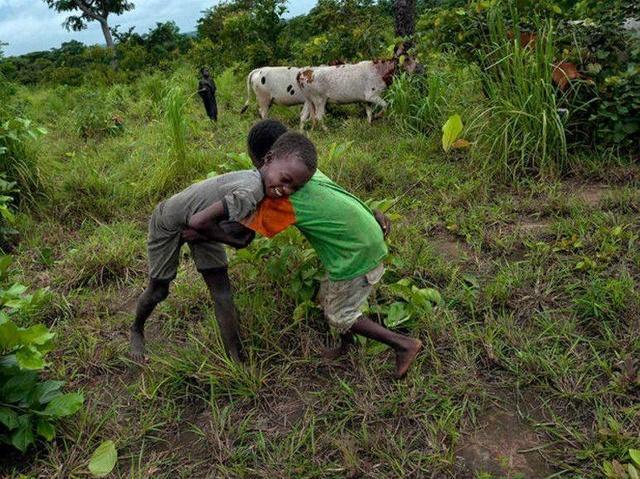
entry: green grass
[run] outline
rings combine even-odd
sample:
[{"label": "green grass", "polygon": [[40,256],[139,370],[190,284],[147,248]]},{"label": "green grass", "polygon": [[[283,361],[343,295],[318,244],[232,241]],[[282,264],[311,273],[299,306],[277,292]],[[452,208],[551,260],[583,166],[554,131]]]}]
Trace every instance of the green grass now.
[{"label": "green grass", "polygon": [[[328,123],[329,131],[308,132],[320,152],[320,169],[363,199],[397,198],[420,178],[420,185],[396,204],[387,273],[374,301],[381,309],[396,300],[387,285],[409,277],[417,287],[438,289],[444,303],[411,323],[410,333],[421,338],[426,346],[405,381],[391,381],[391,354],[373,343],[363,343],[343,361],[326,365],[318,356],[323,346],[335,340],[318,311],[296,316],[296,307],[309,293],[300,273],[316,267],[298,233],[289,232],[271,242],[257,241],[247,252],[231,254],[231,275],[249,362],[245,368],[230,363],[223,354],[213,308],[204,285],[192,263],[185,257],[170,296],[148,321],[150,363],[139,368],[126,357],[132,308],[146,281],[145,225],[156,202],[200,179],[245,149],[246,133],[256,117],[237,114],[243,101],[242,79],[225,71],[220,82],[220,123],[213,125],[206,117],[199,99],[189,94],[196,82],[187,66],[169,77],[147,76],[130,85],[101,89],[96,94],[107,112],[121,112],[123,123],[118,133],[85,137],[75,128],[77,108],[92,109],[82,89],[21,89],[29,117],[38,118],[50,132],[36,151],[48,199],[17,219],[22,238],[14,272],[27,285],[51,288],[50,300],[40,315],[59,335],[56,350],[51,353],[51,376],[67,380],[70,388],[83,390],[87,400],[84,412],[63,424],[58,440],[1,463],[3,477],[86,477],[88,459],[101,440],[114,439],[120,458],[113,477],[469,477],[459,453],[469,435],[482,429],[495,402],[517,415],[536,438],[538,451],[560,477],[601,477],[604,460],[628,461],[627,449],[640,447],[639,384],[623,361],[640,355],[640,256],[638,249],[639,174],[628,165],[631,181],[613,180],[601,197],[584,202],[590,178],[504,183],[479,170],[470,154],[447,156],[441,152],[439,127],[422,128],[417,136],[391,118],[368,125],[360,108],[338,109]],[[296,128],[296,109],[274,108],[273,115]],[[451,96],[433,122],[460,104]]]}]

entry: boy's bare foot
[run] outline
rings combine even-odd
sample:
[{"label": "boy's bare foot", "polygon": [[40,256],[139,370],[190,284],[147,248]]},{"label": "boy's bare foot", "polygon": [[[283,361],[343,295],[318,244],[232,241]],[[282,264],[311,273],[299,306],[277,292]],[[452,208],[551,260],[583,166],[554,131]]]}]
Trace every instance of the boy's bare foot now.
[{"label": "boy's bare foot", "polygon": [[145,353],[144,340],[143,334],[131,328],[130,348],[131,346],[131,356],[133,360],[138,362],[142,362],[146,361]]},{"label": "boy's bare foot", "polygon": [[397,379],[404,377],[423,345],[421,341],[417,339],[409,338],[407,346],[400,350],[396,350],[396,368],[394,376]]}]

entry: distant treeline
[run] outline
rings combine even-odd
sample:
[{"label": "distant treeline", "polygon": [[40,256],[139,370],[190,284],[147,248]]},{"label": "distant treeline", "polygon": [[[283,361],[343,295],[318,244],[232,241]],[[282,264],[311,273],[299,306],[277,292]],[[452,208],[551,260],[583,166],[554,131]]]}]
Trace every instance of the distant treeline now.
[{"label": "distant treeline", "polygon": [[[115,42],[114,51],[102,46],[87,46],[77,41],[70,41],[48,51],[36,52],[0,60],[0,72],[7,80],[25,84],[64,84],[74,86],[87,82],[105,84],[127,81],[142,71],[150,68],[168,70],[177,59],[190,61],[194,66],[207,65],[216,69],[235,65],[243,70],[267,64],[316,64],[337,60],[358,60],[387,55],[388,47],[394,43],[393,12],[393,0],[319,0],[308,14],[285,20],[286,4],[285,0],[231,0],[217,5],[205,11],[198,21],[196,35],[182,34],[174,22],[159,23],[143,35],[130,30],[122,33],[116,26],[112,31]],[[418,14],[434,7],[451,7],[467,3],[459,0],[418,0],[415,7]]]}]

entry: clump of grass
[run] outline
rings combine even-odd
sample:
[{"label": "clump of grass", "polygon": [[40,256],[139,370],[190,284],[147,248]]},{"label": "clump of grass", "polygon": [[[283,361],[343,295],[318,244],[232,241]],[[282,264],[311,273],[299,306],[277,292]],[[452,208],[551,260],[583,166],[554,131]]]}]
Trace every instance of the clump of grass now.
[{"label": "clump of grass", "polygon": [[189,98],[181,87],[176,84],[167,89],[163,102],[163,110],[165,126],[170,142],[167,155],[158,160],[154,174],[147,186],[149,191],[154,193],[170,189],[176,185],[181,184],[183,180],[190,177],[191,163],[188,153],[187,136],[189,128],[186,113]]},{"label": "clump of grass", "polygon": [[538,25],[536,41],[527,45],[521,45],[519,28],[515,27],[511,30],[506,26],[502,10],[495,8],[488,16],[490,48],[481,53],[483,87],[488,106],[472,122],[468,129],[475,132],[475,137],[480,145],[476,158],[490,173],[513,178],[534,174],[553,176],[563,171],[567,163],[567,147],[565,127],[558,111],[558,96],[552,81],[554,54],[554,28],[550,21]]},{"label": "clump of grass", "polygon": [[59,280],[67,290],[87,286],[102,286],[112,283],[122,284],[128,282],[131,278],[144,272],[143,260],[144,256],[144,234],[135,223],[126,222],[110,225],[101,225],[85,238],[78,242],[75,247],[70,250],[62,261],[62,270]]}]

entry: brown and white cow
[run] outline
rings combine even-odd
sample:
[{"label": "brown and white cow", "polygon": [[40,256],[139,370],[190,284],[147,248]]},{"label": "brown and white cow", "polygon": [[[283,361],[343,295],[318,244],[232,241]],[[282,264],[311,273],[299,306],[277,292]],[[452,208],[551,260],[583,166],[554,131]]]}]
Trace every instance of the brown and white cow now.
[{"label": "brown and white cow", "polygon": [[401,69],[410,73],[416,72],[421,68],[412,57],[406,56],[401,64],[397,54],[392,60],[363,61],[355,64],[346,64],[308,68],[301,68],[297,75],[297,84],[306,101],[310,104],[305,118],[301,114],[301,126],[311,114],[314,123],[323,119],[327,102],[340,104],[360,102],[364,102],[369,123],[373,120],[372,105],[377,105],[384,110],[387,104],[381,95],[392,82],[396,72]]},{"label": "brown and white cow", "polygon": [[305,98],[300,91],[296,79],[302,68],[281,66],[273,67],[266,66],[261,68],[255,69],[249,73],[246,80],[247,94],[247,99],[240,113],[245,112],[250,104],[251,89],[255,94],[260,116],[265,120],[272,104],[289,106],[293,105],[304,104],[301,114],[301,121],[306,121],[309,116],[309,105],[305,102]]}]

